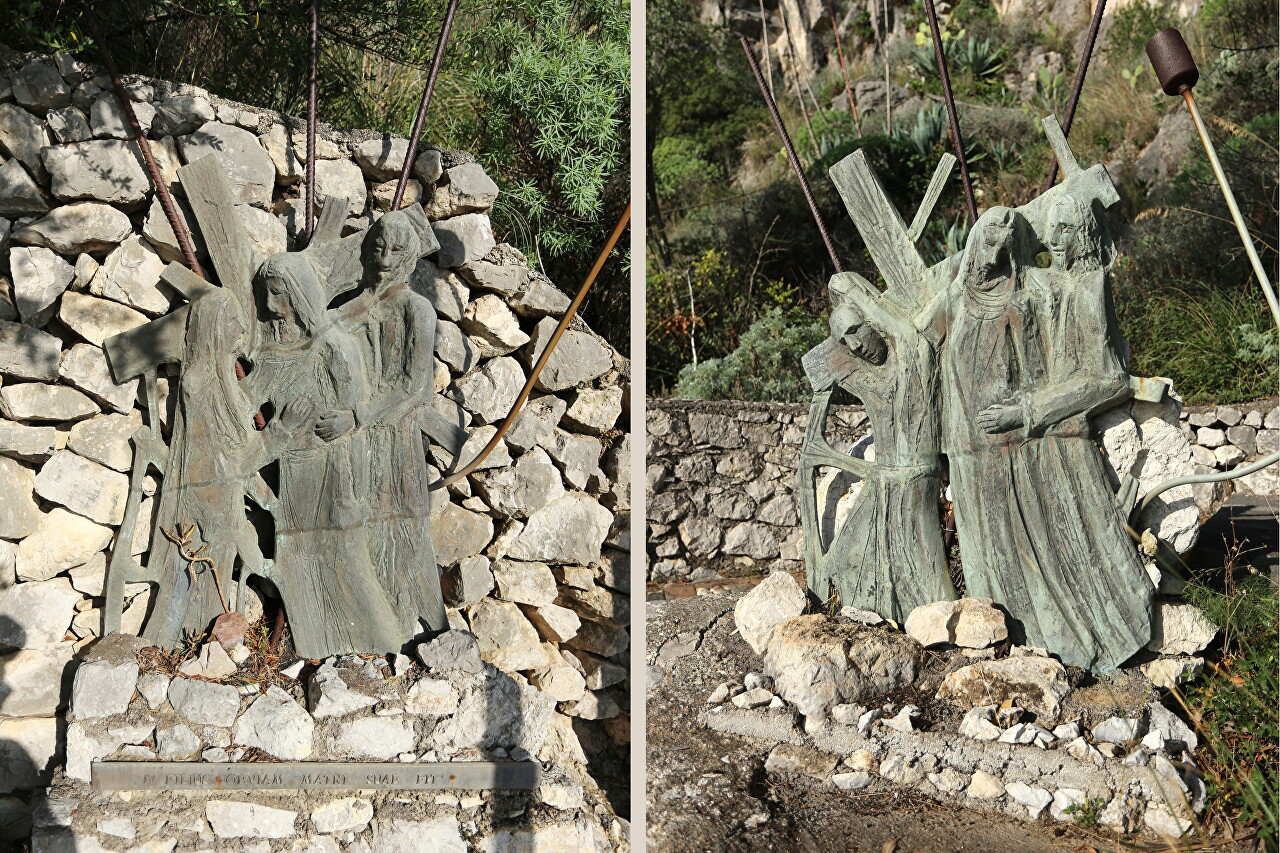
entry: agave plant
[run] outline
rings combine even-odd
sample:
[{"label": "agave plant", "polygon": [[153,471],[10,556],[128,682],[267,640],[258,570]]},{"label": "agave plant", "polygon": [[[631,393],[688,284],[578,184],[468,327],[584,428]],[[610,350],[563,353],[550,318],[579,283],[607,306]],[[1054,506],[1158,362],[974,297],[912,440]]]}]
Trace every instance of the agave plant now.
[{"label": "agave plant", "polygon": [[999,46],[993,47],[990,40],[969,37],[957,52],[960,63],[969,69],[976,80],[984,81],[994,78],[1004,70],[1003,47]]}]

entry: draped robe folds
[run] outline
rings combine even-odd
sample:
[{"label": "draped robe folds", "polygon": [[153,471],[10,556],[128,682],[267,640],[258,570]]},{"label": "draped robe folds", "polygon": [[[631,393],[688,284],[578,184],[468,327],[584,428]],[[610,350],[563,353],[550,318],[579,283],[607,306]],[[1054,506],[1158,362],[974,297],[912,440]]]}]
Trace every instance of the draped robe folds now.
[{"label": "draped robe folds", "polygon": [[[957,283],[948,307],[942,360],[945,420],[943,449],[948,459],[967,595],[994,599],[1016,622],[1012,632],[1016,641],[1046,648],[1067,663],[1103,673],[1114,670],[1149,641],[1152,588],[1116,511],[1098,447],[1091,438],[1087,415],[1119,400],[1128,382],[1107,327],[1104,272],[1070,274],[1021,270],[980,302]],[[978,426],[977,415],[994,403],[1021,406],[1026,425],[991,435]]]},{"label": "draped robe folds", "polygon": [[883,365],[856,358],[857,369],[839,383],[863,402],[875,442],[875,460],[846,518],[820,562],[820,575],[809,584],[824,599],[831,584],[839,594],[842,605],[867,609],[902,623],[915,606],[956,599],[942,542],[938,511],[941,492],[937,356],[932,344],[912,327],[910,321],[868,294],[854,300],[873,327],[887,340],[887,356]]},{"label": "draped robe folds", "polygon": [[407,640],[423,628],[435,633],[448,628],[430,524],[429,472],[418,412],[425,406],[431,406],[434,394],[434,336],[437,319],[431,302],[401,282],[378,292],[367,292],[351,303],[352,315],[361,318],[353,328],[371,381],[370,398],[355,407],[356,418],[365,437],[367,484],[363,487],[370,503],[369,536],[376,575],[408,630]]},{"label": "draped robe folds", "polygon": [[266,376],[265,396],[279,413],[293,401],[312,401],[316,415],[295,432],[279,453],[279,499],[275,510],[276,554],[271,576],[284,601],[298,654],[313,659],[344,653],[398,653],[411,637],[378,579],[371,557],[367,488],[361,481],[369,459],[367,433],[357,428],[326,443],[314,433],[314,421],[332,410],[351,410],[369,397],[369,385],[355,340],[332,324],[299,342],[271,347],[261,354],[254,375]]},{"label": "draped robe folds", "polygon": [[[172,426],[169,461],[161,488],[150,549],[150,566],[160,567],[160,585],[143,636],[154,645],[172,649],[189,633],[201,633],[223,609],[212,574],[215,570],[224,595],[231,593],[233,564],[237,555],[260,555],[254,530],[245,517],[244,499],[250,473],[268,452],[264,442],[277,434],[250,431],[245,444],[235,445],[217,427],[206,411],[210,395],[218,392],[211,382],[201,384],[199,369],[189,369],[182,375],[180,397]],[[209,546],[202,556],[210,558],[214,565],[192,579],[188,562],[163,531],[180,534],[179,526],[197,524],[187,551],[196,552],[203,542]]]}]

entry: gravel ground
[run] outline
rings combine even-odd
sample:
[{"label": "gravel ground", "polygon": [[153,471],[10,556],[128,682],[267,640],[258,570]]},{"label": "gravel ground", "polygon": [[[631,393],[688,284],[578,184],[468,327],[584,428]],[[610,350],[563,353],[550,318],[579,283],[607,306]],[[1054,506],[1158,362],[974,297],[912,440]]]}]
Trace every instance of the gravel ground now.
[{"label": "gravel ground", "polygon": [[1113,835],[1049,821],[1033,823],[936,803],[878,778],[869,789],[849,794],[801,776],[767,774],[763,764],[773,744],[762,740],[718,733],[698,725],[697,717],[711,691],[722,681],[738,679],[761,664],[735,630],[732,610],[738,595],[706,595],[648,604],[647,804],[649,849],[655,853],[694,851],[817,851],[951,853],[986,853],[1134,849],[1120,846]]}]

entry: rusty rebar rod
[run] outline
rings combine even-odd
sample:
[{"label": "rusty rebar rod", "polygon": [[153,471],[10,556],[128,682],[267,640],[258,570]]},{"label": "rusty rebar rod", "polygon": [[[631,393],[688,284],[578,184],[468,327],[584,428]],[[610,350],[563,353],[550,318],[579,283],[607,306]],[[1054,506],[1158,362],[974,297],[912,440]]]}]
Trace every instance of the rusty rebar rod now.
[{"label": "rusty rebar rod", "polygon": [[[976,223],[978,216],[977,209],[964,151],[963,141],[959,124],[941,37],[934,0],[925,0],[925,8],[934,48],[936,62],[939,72],[954,151],[959,164],[970,223]],[[890,95],[886,89],[886,99]]]},{"label": "rusty rebar rod", "polygon": [[521,391],[505,419],[481,451],[461,469],[429,486],[431,492],[448,486],[460,480],[476,469],[485,458],[491,453],[514,423],[562,335],[569,325],[630,220],[631,206],[629,201],[589,272],[534,365]]},{"label": "rusty rebar rod", "polygon": [[[1069,136],[1074,116],[1081,94],[1083,84],[1095,45],[1101,22],[1106,6],[1106,0],[1096,0],[1096,5],[1094,9],[1082,54],[1078,64],[1067,108],[1061,125],[1064,137]],[[1056,157],[1051,157],[1049,173],[1041,192],[1047,192],[1056,182],[1059,166]]]},{"label": "rusty rebar rod", "polygon": [[450,0],[441,28],[427,81],[412,128],[410,139],[401,172],[391,204],[391,211],[400,209],[425,119],[439,73],[459,0]]},{"label": "rusty rebar rod", "polygon": [[832,0],[826,0],[827,9],[831,18],[834,37],[844,82],[846,95],[854,122],[856,132],[861,136],[860,119],[857,111],[855,99],[851,89],[850,80],[838,31],[839,25]]},{"label": "rusty rebar rod", "polygon": [[149,143],[141,127],[101,31],[95,21],[89,20],[85,23],[99,47],[100,56],[111,80],[114,92],[132,132],[134,141],[138,146],[146,168],[161,204],[162,209],[174,233],[187,266],[196,275],[204,279],[204,273],[196,257],[189,235],[152,153]]},{"label": "rusty rebar rod", "polygon": [[822,239],[831,259],[836,272],[843,272],[843,268],[838,258],[823,220],[818,210],[808,182],[789,135],[778,111],[777,106],[769,92],[760,70],[746,38],[740,35],[740,41],[749,64],[775,126],[781,138],[790,163],[798,179],[803,193]]},{"label": "rusty rebar rod", "polygon": [[319,47],[318,40],[318,0],[310,0],[309,42],[308,110],[307,121],[306,154],[307,154],[305,208],[304,223],[302,230],[305,239],[298,241],[304,246],[309,243],[315,224],[316,192],[316,146],[317,102]]}]

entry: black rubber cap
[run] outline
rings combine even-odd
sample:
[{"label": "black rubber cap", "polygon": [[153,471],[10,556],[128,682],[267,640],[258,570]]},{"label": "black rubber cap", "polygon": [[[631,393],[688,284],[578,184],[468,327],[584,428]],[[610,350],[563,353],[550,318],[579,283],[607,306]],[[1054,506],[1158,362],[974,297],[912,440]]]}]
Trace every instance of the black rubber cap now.
[{"label": "black rubber cap", "polygon": [[1183,38],[1176,28],[1167,28],[1158,32],[1147,42],[1146,52],[1158,78],[1162,89],[1167,95],[1179,95],[1184,88],[1191,88],[1198,82],[1199,73],[1196,64]]}]

